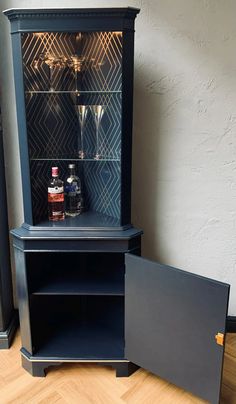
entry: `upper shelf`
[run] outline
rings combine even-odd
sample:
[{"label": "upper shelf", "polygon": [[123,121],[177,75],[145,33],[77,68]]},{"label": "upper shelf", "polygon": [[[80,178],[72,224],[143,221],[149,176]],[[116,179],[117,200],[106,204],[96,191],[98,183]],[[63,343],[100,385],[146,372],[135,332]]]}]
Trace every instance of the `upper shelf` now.
[{"label": "upper shelf", "polygon": [[42,91],[37,91],[34,90],[30,91],[25,91],[26,94],[66,94],[74,94],[79,96],[81,94],[121,94],[122,92],[121,90],[113,91],[98,90],[84,91],[77,90],[69,91],[50,90]]},{"label": "upper shelf", "polygon": [[39,158],[31,158],[30,161],[70,161],[91,162],[120,162],[120,159],[118,158],[105,158],[107,157],[97,159],[93,158],[86,158],[82,159],[78,157],[79,158],[71,158],[67,157],[63,158],[59,157],[50,158],[46,157],[43,157]]}]

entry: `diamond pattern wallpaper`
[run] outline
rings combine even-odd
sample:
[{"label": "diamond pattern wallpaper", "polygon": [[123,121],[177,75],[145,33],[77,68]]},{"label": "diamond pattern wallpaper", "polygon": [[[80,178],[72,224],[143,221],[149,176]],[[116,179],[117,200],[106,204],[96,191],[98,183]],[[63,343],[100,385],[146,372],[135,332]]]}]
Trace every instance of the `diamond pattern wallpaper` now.
[{"label": "diamond pattern wallpaper", "polygon": [[[122,84],[122,34],[109,32],[93,32],[89,33],[44,33],[22,34],[22,44],[28,143],[31,172],[31,190],[32,194],[34,225],[47,218],[47,183],[50,177],[50,173],[52,165],[59,165],[62,180],[66,178],[68,164],[72,161],[77,162],[77,169],[83,185],[86,209],[98,212],[119,219],[120,215],[120,173]],[[96,153],[96,129],[93,115],[89,108],[84,129],[84,142],[85,160],[80,162],[78,153],[81,148],[80,124],[74,107],[78,105],[102,105],[106,107],[99,131],[99,150],[100,160],[93,160]]]}]

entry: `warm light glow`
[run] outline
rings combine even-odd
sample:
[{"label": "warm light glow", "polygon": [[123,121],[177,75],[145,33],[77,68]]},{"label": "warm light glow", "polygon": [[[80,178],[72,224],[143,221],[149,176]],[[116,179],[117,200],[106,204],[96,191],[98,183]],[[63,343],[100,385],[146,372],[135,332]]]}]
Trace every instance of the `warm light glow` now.
[{"label": "warm light glow", "polygon": [[34,36],[40,37],[44,35],[44,32],[36,32],[38,33],[33,33]]},{"label": "warm light glow", "polygon": [[116,35],[122,35],[122,32],[120,31],[113,31],[113,34]]}]

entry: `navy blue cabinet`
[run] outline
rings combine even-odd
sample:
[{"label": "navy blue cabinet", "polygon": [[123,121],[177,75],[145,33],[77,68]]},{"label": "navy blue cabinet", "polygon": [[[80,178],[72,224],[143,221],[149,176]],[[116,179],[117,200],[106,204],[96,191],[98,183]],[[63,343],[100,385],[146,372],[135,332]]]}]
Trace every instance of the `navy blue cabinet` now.
[{"label": "navy blue cabinet", "polygon": [[[18,9],[4,11],[11,23],[11,28],[23,190],[25,223],[20,228],[12,230],[15,257],[22,343],[22,366],[34,376],[44,376],[44,371],[48,366],[65,362],[97,362],[115,367],[117,376],[128,376],[141,366],[215,403],[219,400],[229,286],[141,258],[141,231],[131,225],[131,177],[134,35],[134,21],[139,10],[132,8],[109,9],[48,9],[44,10]],[[79,216],[56,222],[47,221],[47,184],[52,166],[59,166],[62,179],[66,176],[67,165],[73,162],[82,182],[84,210]],[[81,116],[77,116],[79,106],[86,106],[86,120],[81,134]],[[99,127],[93,113],[104,108]]]},{"label": "navy blue cabinet", "polygon": [[[34,375],[43,375],[43,369],[54,363],[66,361],[98,361],[113,364],[119,375],[127,375],[136,369],[124,356],[124,330],[125,256],[127,252],[140,255],[142,231],[131,226],[131,173],[134,38],[134,21],[139,10],[132,8],[113,8],[115,9],[9,10],[5,12],[11,23],[11,29],[23,193],[24,222],[21,228],[12,230],[16,266],[17,286],[22,342],[22,365]],[[59,166],[60,179],[65,179],[68,167],[73,162],[82,184],[83,212],[76,217],[66,217],[64,221],[53,222],[48,220],[47,201],[47,188],[52,166]],[[82,105],[86,112],[86,118],[81,129],[81,117],[78,113]],[[102,111],[99,128],[94,111],[98,113]]]}]

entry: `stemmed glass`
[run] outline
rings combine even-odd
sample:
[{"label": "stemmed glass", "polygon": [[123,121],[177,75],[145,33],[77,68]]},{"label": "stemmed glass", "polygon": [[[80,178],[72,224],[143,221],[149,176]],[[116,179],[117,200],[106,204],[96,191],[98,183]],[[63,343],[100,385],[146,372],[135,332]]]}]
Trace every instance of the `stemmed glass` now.
[{"label": "stemmed glass", "polygon": [[101,121],[105,111],[106,107],[107,106],[101,105],[91,105],[90,108],[95,122],[96,130],[96,153],[94,157],[95,160],[99,160],[101,157],[101,155],[99,153],[99,132]]},{"label": "stemmed glass", "polygon": [[84,131],[85,123],[88,111],[88,106],[86,105],[75,105],[75,110],[80,124],[81,142],[81,150],[79,150],[79,158],[83,159],[85,158],[84,145],[83,141],[84,139]]},{"label": "stemmed glass", "polygon": [[41,56],[43,59],[43,60],[49,67],[50,76],[49,77],[50,83],[50,87],[49,91],[53,91],[55,90],[52,85],[52,83],[53,73],[55,69],[61,70],[62,69],[66,66],[67,58],[62,55],[55,55],[50,53],[46,53]]},{"label": "stemmed glass", "polygon": [[75,86],[76,92],[78,91],[77,86],[78,76],[78,72],[81,72],[83,63],[85,59],[82,57],[77,55],[73,55],[68,59],[67,64],[68,66],[72,68],[75,72]]}]

